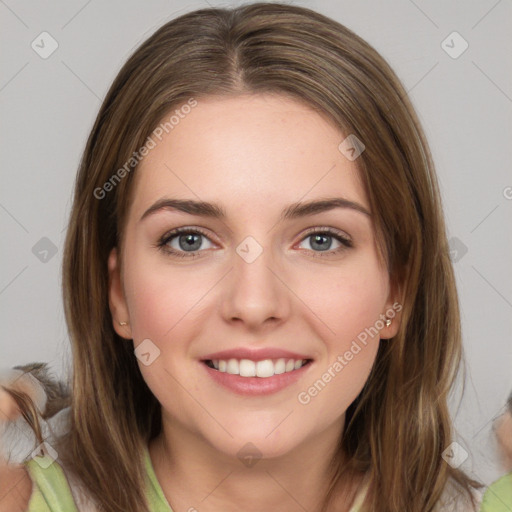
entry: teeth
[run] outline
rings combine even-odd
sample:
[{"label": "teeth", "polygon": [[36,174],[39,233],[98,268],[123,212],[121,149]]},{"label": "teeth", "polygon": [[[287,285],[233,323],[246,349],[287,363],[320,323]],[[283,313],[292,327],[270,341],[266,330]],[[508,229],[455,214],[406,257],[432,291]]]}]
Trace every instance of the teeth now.
[{"label": "teeth", "polygon": [[256,376],[256,365],[253,361],[245,359],[244,359],[239,362],[239,372],[240,376],[247,377],[252,377]]},{"label": "teeth", "polygon": [[235,359],[229,359],[227,363],[227,367],[226,372],[230,374],[239,374],[239,362]]},{"label": "teeth", "polygon": [[256,376],[263,378],[274,376],[275,372],[274,363],[270,360],[264,360],[262,361],[258,361],[255,365],[255,370]]},{"label": "teeth", "polygon": [[274,365],[274,373],[276,374],[280,374],[285,373],[286,366],[285,359],[280,359],[275,362]]},{"label": "teeth", "polygon": [[243,377],[255,377],[266,378],[287,372],[291,372],[300,368],[306,364],[307,360],[298,360],[281,358],[276,360],[268,359],[255,362],[251,360],[245,359],[214,360],[209,362],[213,367],[219,371],[235,375],[239,375]]}]

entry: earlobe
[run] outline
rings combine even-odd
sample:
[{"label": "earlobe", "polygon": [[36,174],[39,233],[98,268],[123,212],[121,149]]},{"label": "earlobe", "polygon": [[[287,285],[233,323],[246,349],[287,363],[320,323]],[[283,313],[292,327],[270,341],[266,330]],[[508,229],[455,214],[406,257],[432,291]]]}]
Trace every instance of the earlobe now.
[{"label": "earlobe", "polygon": [[131,328],[129,322],[129,314],[123,290],[122,281],[117,250],[117,248],[113,248],[110,253],[108,259],[109,289],[109,306],[112,316],[113,328],[118,335],[126,339],[132,339]]},{"label": "earlobe", "polygon": [[400,314],[392,309],[387,309],[385,313],[386,319],[384,322],[384,327],[380,331],[380,339],[389,339],[393,338],[397,334],[400,327]]},{"label": "earlobe", "polygon": [[403,308],[401,290],[401,286],[392,286],[392,289],[390,293],[388,302],[386,304],[386,309],[383,313],[387,319],[384,322],[384,327],[380,332],[380,339],[389,339],[394,337],[398,333],[401,323],[401,312]]}]

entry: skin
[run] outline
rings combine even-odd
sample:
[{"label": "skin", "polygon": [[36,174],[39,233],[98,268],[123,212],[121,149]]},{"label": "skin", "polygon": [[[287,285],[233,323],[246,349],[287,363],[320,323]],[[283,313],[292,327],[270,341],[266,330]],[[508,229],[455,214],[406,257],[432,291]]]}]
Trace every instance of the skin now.
[{"label": "skin", "polygon": [[504,414],[499,417],[494,426],[496,435],[500,450],[499,451],[500,454],[502,467],[508,472],[512,472],[512,413],[507,410]]},{"label": "skin", "polygon": [[[32,483],[30,477],[25,469],[22,465],[7,465],[7,461],[3,460],[3,453],[0,435],[0,512],[21,512],[25,511],[30,499],[32,491]],[[16,420],[22,415],[14,400],[1,386],[0,388],[0,430],[3,426],[2,423]],[[33,398],[35,397],[34,390],[28,385],[21,381],[8,384],[15,390],[26,392]]]},{"label": "skin", "polygon": [[[372,325],[396,302],[385,266],[379,259],[371,217],[346,207],[296,219],[279,222],[280,211],[291,203],[336,197],[347,198],[370,210],[356,166],[337,149],[345,136],[322,115],[297,101],[278,95],[244,95],[232,97],[201,99],[193,110],[149,152],[136,171],[134,192],[123,235],[121,269],[116,248],[109,256],[110,304],[115,331],[137,346],[148,337],[162,352],[148,367],[138,361],[143,377],[162,406],[163,432],[148,446],[156,475],[174,511],[236,511],[242,502],[248,512],[265,510],[316,511],[327,482],[327,465],[340,439],[347,409],[363,388],[375,359],[380,337],[373,338],[306,406],[298,402],[297,394],[308,389],[350,346],[359,333]],[[213,351],[242,347],[277,347],[309,355],[314,360],[301,381],[267,397],[242,397],[217,385],[207,374],[199,359]],[[201,227],[206,233],[196,258],[176,258],[155,247],[163,235],[177,227]],[[223,221],[167,209],[140,220],[144,212],[162,197],[220,202],[228,214]],[[336,254],[327,254],[316,246],[308,228],[329,227],[351,238],[354,246],[348,249],[331,237],[329,250],[342,249]],[[237,254],[236,247],[250,235],[264,248],[262,254],[250,264]],[[236,453],[250,441],[263,456],[252,468],[242,464]],[[380,339],[395,336],[400,321],[398,312],[390,326],[381,329]],[[177,236],[168,244],[178,251],[185,252]],[[346,502],[340,503],[339,510],[349,510]]]}]

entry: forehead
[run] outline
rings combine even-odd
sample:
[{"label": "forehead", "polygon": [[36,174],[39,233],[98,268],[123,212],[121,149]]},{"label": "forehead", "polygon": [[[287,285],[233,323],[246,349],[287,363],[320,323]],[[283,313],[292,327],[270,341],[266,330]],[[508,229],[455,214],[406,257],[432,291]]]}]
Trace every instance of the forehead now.
[{"label": "forehead", "polygon": [[140,214],[153,202],[165,196],[216,201],[232,207],[234,211],[260,212],[273,204],[284,204],[334,195],[357,201],[368,207],[356,164],[345,157],[338,148],[345,136],[331,121],[308,105],[285,96],[266,94],[198,99],[195,107],[179,117],[179,121],[161,135],[161,140],[153,137],[156,144],[142,160],[135,173],[134,194],[131,209],[134,215]]}]

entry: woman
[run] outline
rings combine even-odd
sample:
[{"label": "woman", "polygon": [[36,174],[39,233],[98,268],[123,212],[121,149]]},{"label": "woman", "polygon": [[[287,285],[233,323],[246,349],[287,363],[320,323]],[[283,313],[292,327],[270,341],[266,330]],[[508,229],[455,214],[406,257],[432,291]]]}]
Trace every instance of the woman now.
[{"label": "woman", "polygon": [[108,93],[89,138],[79,170],[65,248],[63,278],[65,311],[73,346],[73,379],[69,426],[50,444],[59,458],[43,455],[53,475],[39,471],[36,457],[26,463],[37,496],[31,497],[55,510],[71,497],[59,467],[73,483],[74,498],[82,493],[96,509],[107,511],[191,510],[270,510],[403,511],[453,510],[453,499],[466,511],[477,506],[472,490],[480,485],[441,457],[454,438],[446,400],[462,357],[458,304],[435,172],[420,124],[400,82],[381,56],[363,40],[338,23],[308,9],[288,5],[259,3],[232,9],[201,9],[167,23],[145,42],[124,65]]}]

